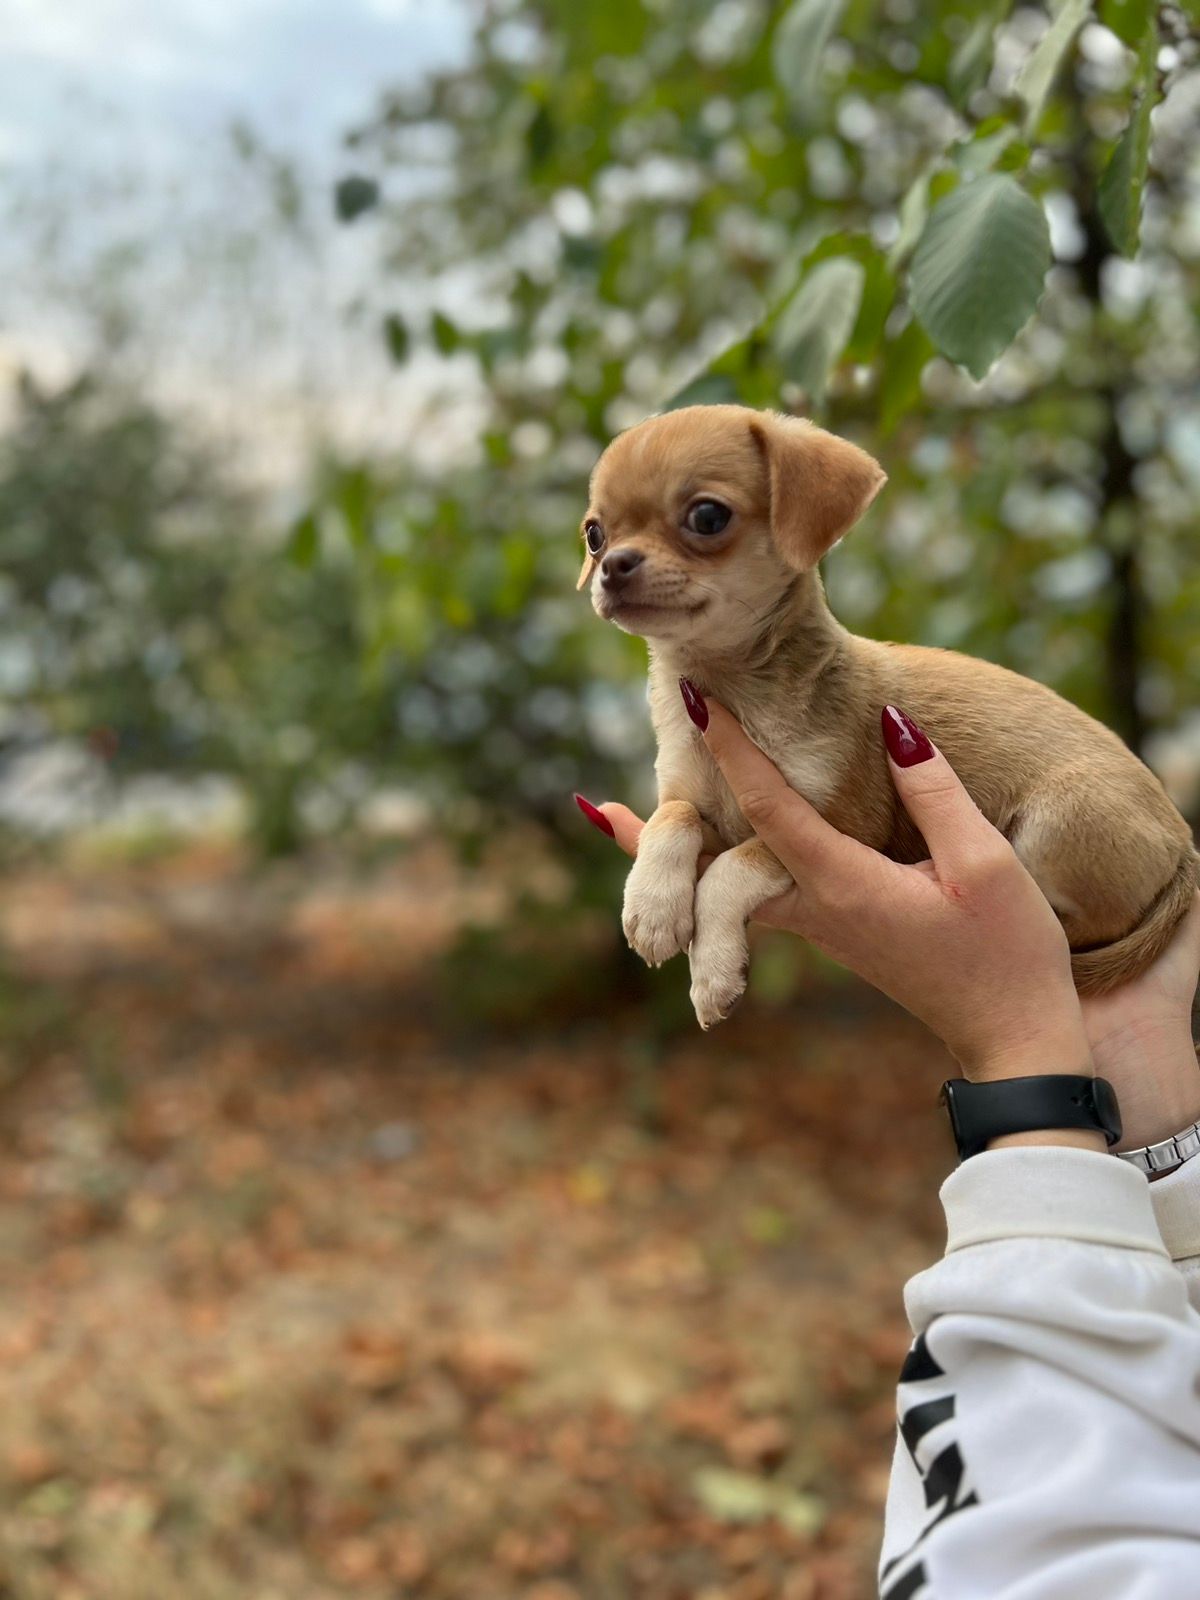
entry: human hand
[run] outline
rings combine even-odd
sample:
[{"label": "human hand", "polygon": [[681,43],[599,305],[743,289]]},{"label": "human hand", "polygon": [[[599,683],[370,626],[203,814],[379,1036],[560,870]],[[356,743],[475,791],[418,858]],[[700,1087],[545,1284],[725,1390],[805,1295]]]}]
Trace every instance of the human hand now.
[{"label": "human hand", "polygon": [[1200,894],[1159,960],[1137,979],[1107,994],[1080,1001],[1097,1071],[1112,1083],[1120,1103],[1124,1132],[1118,1148],[1130,1149],[1158,1142],[1200,1120],[1200,1070],[1192,1037],[1191,1009],[1200,970]]},{"label": "human hand", "polygon": [[[757,913],[757,920],[798,933],[902,1004],[943,1039],[968,1076],[976,1081],[1037,1073],[1092,1072],[1091,1054],[1071,976],[1068,945],[1056,916],[1004,837],[983,817],[944,758],[901,712],[885,712],[891,769],[898,793],[931,850],[932,861],[902,866],[833,828],[787,782],[723,707],[711,701],[705,740],[746,819],[796,880],[794,887]],[[600,809],[619,844],[634,855],[641,822],[627,808],[610,804]]]}]

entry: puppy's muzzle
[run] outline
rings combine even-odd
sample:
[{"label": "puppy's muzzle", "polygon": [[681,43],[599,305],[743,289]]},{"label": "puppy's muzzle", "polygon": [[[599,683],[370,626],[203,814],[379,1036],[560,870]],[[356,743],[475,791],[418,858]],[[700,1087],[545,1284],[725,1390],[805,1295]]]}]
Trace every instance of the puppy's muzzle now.
[{"label": "puppy's muzzle", "polygon": [[619,594],[627,585],[633,575],[645,559],[643,553],[631,548],[621,548],[609,552],[603,559],[600,565],[601,587],[611,595]]}]

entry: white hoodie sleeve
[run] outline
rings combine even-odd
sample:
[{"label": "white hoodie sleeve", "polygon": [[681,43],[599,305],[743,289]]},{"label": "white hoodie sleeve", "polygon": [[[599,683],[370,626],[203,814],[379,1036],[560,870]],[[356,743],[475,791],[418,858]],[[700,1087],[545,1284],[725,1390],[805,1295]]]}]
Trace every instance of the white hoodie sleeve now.
[{"label": "white hoodie sleeve", "polygon": [[1200,1296],[1200,1159],[1151,1186],[1135,1168],[1110,1156],[1067,1148],[1023,1147],[981,1153],[956,1169],[941,1190],[949,1230],[946,1256],[907,1284],[906,1307],[915,1337],[898,1389],[899,1435],[888,1500],[880,1578],[881,1600],[1177,1600],[1200,1591],[1200,1320],[1187,1295]]},{"label": "white hoodie sleeve", "polygon": [[1192,1307],[1200,1313],[1200,1157],[1190,1160],[1170,1175],[1158,1179],[1148,1186],[1159,1231],[1165,1247],[1184,1277]]}]

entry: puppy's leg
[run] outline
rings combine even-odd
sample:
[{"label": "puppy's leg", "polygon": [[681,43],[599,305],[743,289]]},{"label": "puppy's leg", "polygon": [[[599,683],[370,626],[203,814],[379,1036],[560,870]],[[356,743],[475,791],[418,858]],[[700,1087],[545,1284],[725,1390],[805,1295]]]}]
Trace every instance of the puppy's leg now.
[{"label": "puppy's leg", "polygon": [[1088,947],[1108,944],[1129,933],[1140,915],[1152,904],[1178,867],[1178,844],[1164,833],[1160,839],[1151,828],[1138,829],[1101,793],[1090,794],[1086,815],[1081,816],[1078,794],[1087,794],[1082,774],[1078,793],[1044,788],[1026,796],[1010,836],[1015,851],[1059,916],[1072,947]]},{"label": "puppy's leg", "polygon": [[745,926],[752,914],[761,904],[788,889],[793,879],[761,840],[752,839],[717,857],[697,885],[695,905],[695,932],[689,953],[692,978],[691,997],[701,1027],[707,1029],[726,1016],[745,988],[749,957]]},{"label": "puppy's leg", "polygon": [[692,937],[697,864],[705,833],[699,813],[690,802],[676,800],[659,804],[640,835],[635,863],[626,881],[623,910],[623,926],[629,945],[649,964],[655,967],[686,948]]}]

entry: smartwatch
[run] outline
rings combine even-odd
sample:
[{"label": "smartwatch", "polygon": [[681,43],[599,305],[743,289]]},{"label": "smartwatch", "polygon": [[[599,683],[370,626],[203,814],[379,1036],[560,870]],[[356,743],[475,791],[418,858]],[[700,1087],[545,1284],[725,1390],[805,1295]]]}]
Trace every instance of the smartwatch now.
[{"label": "smartwatch", "polygon": [[984,1150],[992,1140],[1010,1134],[1055,1129],[1082,1129],[1102,1132],[1110,1148],[1120,1140],[1122,1128],[1116,1095],[1110,1083],[1103,1078],[1068,1074],[1046,1074],[976,1083],[960,1078],[945,1082],[939,1099],[946,1108],[961,1161]]}]

